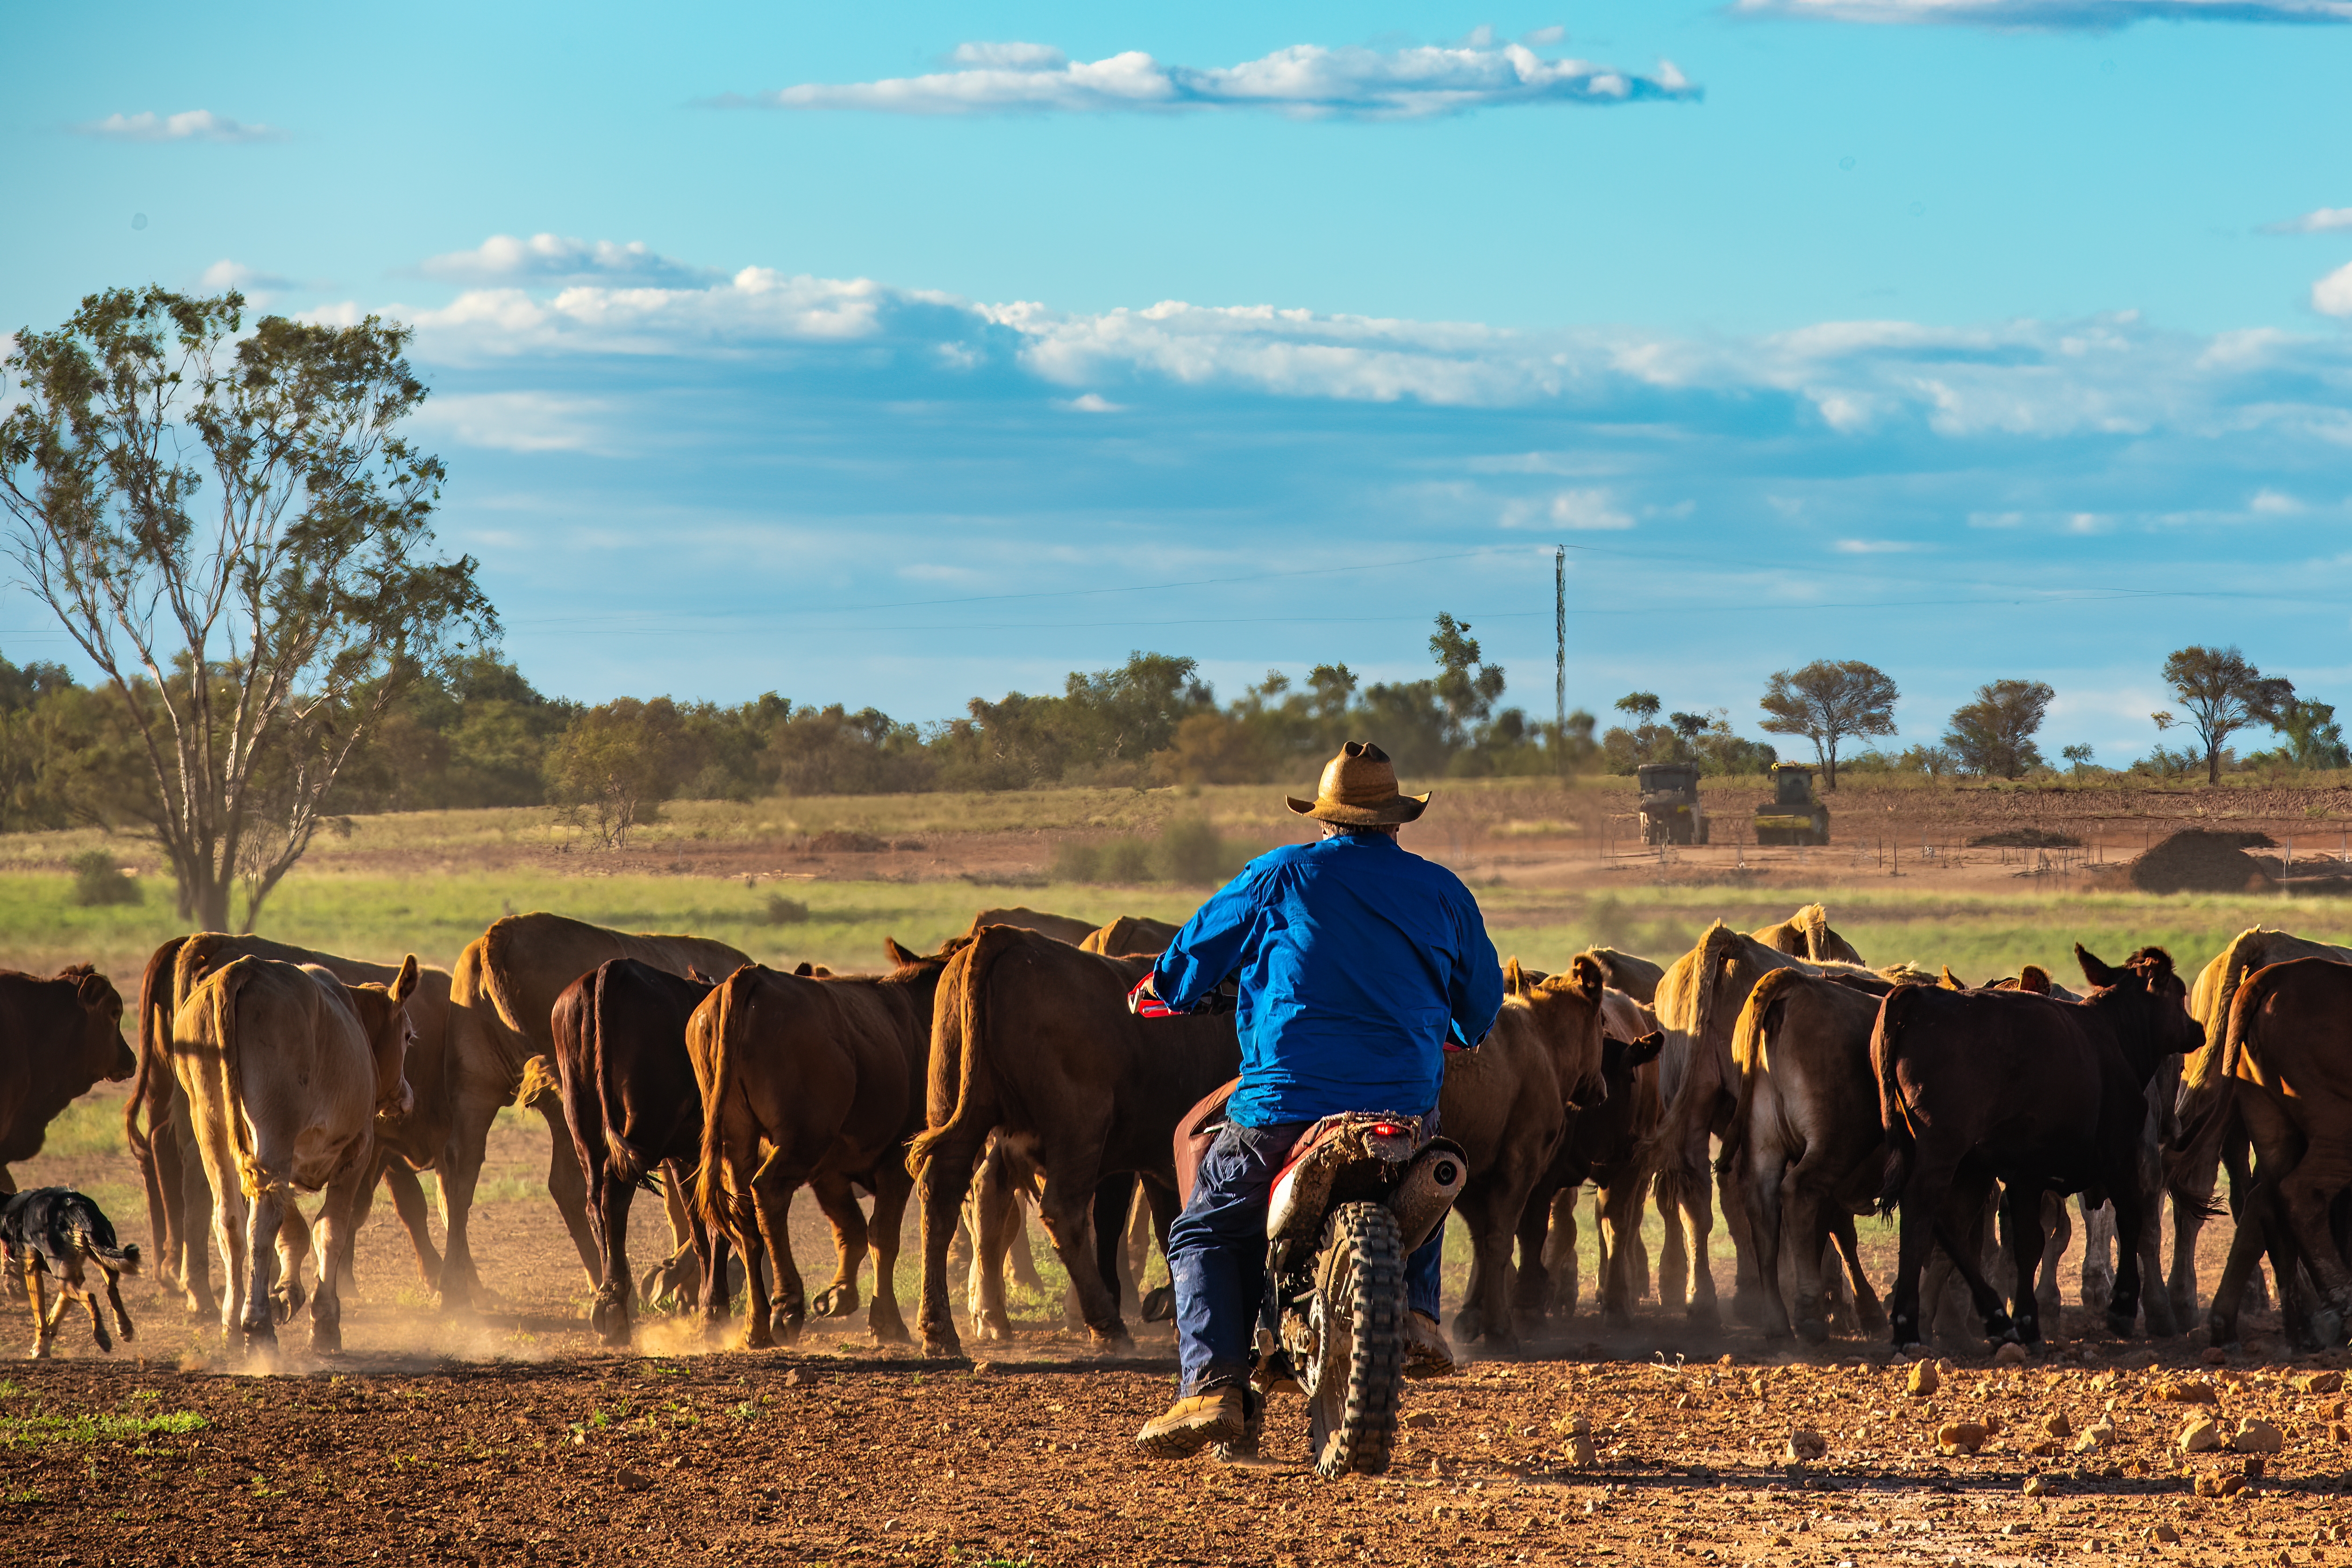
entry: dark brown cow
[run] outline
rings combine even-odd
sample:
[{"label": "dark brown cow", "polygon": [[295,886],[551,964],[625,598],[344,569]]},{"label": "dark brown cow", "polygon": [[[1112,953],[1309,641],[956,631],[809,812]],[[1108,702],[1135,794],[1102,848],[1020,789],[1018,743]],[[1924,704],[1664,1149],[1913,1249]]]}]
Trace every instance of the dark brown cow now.
[{"label": "dark brown cow", "polygon": [[1767,1339],[1786,1338],[1791,1331],[1790,1313],[1780,1288],[1783,1231],[1795,1254],[1795,1332],[1819,1343],[1829,1335],[1822,1266],[1826,1246],[1834,1241],[1852,1281],[1861,1327],[1873,1332],[1885,1326],[1885,1315],[1859,1262],[1853,1217],[1858,1198],[1864,1209],[1884,1170],[1884,1147],[1869,1046],[1881,998],[1840,979],[1819,978],[1785,969],[1769,972],[1754,986],[1735,1025],[1732,1053],[1740,1076],[1739,1095],[1719,1160],[1724,1167],[1746,1163],[1749,1227],[1763,1291]]},{"label": "dark brown cow", "polygon": [[1647,1184],[1633,1160],[1641,1140],[1657,1116],[1654,1063],[1664,1043],[1664,1034],[1618,1021],[1642,1017],[1632,1000],[1612,990],[1603,996],[1602,1100],[1575,1113],[1547,1172],[1528,1195],[1518,1226],[1518,1269],[1513,1308],[1525,1318],[1538,1318],[1555,1308],[1572,1314],[1578,1293],[1576,1202],[1585,1182],[1601,1188],[1596,1212],[1602,1216],[1601,1305],[1604,1321],[1616,1327],[1630,1321],[1639,1211]]},{"label": "dark brown cow", "polygon": [[[796,1340],[808,1308],[791,1249],[787,1214],[793,1191],[808,1184],[835,1229],[836,1277],[814,1302],[820,1315],[845,1316],[857,1306],[857,1274],[870,1243],[876,1257],[876,1285],[868,1328],[885,1343],[907,1340],[893,1279],[905,1206],[912,1186],[902,1147],[924,1124],[925,1062],[944,958],[919,956],[888,943],[897,968],[883,976],[797,976],[747,964],[734,972],[698,1007],[688,1027],[688,1049],[703,1094],[704,1121],[696,1201],[707,1224],[730,1233],[745,1255],[749,1291],[748,1348]],[[874,1221],[869,1227],[856,1203],[853,1182],[875,1192]],[[765,1284],[763,1261],[775,1276],[772,1299]]]},{"label": "dark brown cow", "polygon": [[1441,1131],[1463,1148],[1468,1176],[1454,1208],[1473,1245],[1470,1275],[1452,1330],[1465,1340],[1484,1339],[1505,1347],[1517,1344],[1517,1330],[1512,1305],[1511,1253],[1532,1194],[1547,1175],[1573,1116],[1603,1103],[1602,973],[1597,962],[1580,953],[1563,975],[1540,975],[1523,970],[1515,958],[1505,963],[1506,999],[1494,1028],[1475,1050],[1447,1053],[1439,1110]]},{"label": "dark brown cow", "polygon": [[[634,1193],[661,1169],[672,1191],[683,1191],[699,1159],[704,1119],[701,1096],[685,1040],[689,1018],[712,988],[709,984],[672,974],[631,958],[607,961],[564,989],[551,1009],[551,1026],[561,1103],[587,1184],[589,1215],[601,1248],[602,1276],[591,1311],[592,1326],[610,1343],[625,1346],[631,1337],[632,1276],[627,1255],[628,1221]],[[690,1217],[690,1237],[701,1283],[700,1310],[706,1325],[727,1316],[726,1238],[712,1234],[697,1213]]]},{"label": "dark brown cow", "polygon": [[[2307,956],[2258,969],[2238,985],[2228,1021],[2223,1070],[2233,1101],[2207,1110],[2210,1117],[2236,1112],[2254,1149],[2253,1184],[2208,1321],[2214,1344],[2236,1339],[2240,1300],[2257,1250],[2267,1245],[2290,1336],[2301,1350],[2318,1350],[2338,1342],[2352,1310],[2352,1274],[2331,1223],[2331,1207],[2352,1180],[2352,964]],[[2319,1296],[2316,1312],[2308,1312],[2295,1282],[2298,1264],[2309,1269]]]},{"label": "dark brown cow", "polygon": [[121,1034],[122,1003],[111,982],[88,965],[74,965],[47,980],[15,972],[0,972],[0,1194],[17,1190],[6,1167],[39,1154],[49,1121],[99,1080],[118,1081],[131,1077],[138,1065]]},{"label": "dark brown cow", "polygon": [[1125,993],[1151,967],[1150,960],[1121,960],[1089,954],[1032,931],[997,924],[984,929],[948,963],[932,1018],[926,1129],[914,1142],[908,1162],[921,1191],[924,1245],[920,1330],[927,1347],[950,1354],[961,1347],[950,1309],[946,1253],[977,1163],[991,1132],[1018,1143],[1042,1170],[1041,1215],[1078,1296],[1088,1329],[1099,1343],[1127,1340],[1117,1303],[1094,1260],[1094,1201],[1105,1177],[1130,1171],[1173,1189],[1173,1131],[1183,1111],[1239,1071],[1239,1047],[1230,1015],[1145,1020],[1129,1015]]},{"label": "dark brown cow", "polygon": [[[2163,1058],[2195,1047],[2199,1033],[2186,1008],[2187,991],[2162,949],[2140,949],[2120,968],[2106,965],[2077,944],[2076,957],[2093,990],[2083,1003],[2064,1003],[2028,993],[1955,992],[1926,985],[1899,985],[1882,1004],[1870,1047],[1888,1152],[1881,1209],[1901,1205],[1901,1252],[1891,1315],[1897,1347],[1920,1343],[1919,1279],[1930,1246],[1940,1243],[1967,1279],[1990,1338],[2035,1342],[2042,1332],[2032,1287],[2042,1246],[2042,1194],[2103,1188],[2116,1208],[2118,1234],[2137,1238],[2145,1209],[2138,1150],[2147,1111],[2143,1091]],[[1965,1238],[1994,1180],[2001,1181],[2004,1226],[2016,1263],[2018,1281],[2013,1321],[1987,1280]],[[2137,1319],[2142,1281],[2137,1249],[2125,1248],[2107,1319],[2115,1332],[2128,1335]]]}]

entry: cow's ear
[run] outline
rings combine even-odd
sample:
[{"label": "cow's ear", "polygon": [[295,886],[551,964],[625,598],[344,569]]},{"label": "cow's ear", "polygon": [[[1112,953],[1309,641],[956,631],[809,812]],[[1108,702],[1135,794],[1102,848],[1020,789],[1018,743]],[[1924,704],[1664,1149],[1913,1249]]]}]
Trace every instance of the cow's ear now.
[{"label": "cow's ear", "polygon": [[1580,954],[1572,960],[1569,978],[1573,985],[1591,1002],[1598,1002],[1605,986],[1605,976],[1600,964],[1588,955]]},{"label": "cow's ear", "polygon": [[1526,973],[1515,955],[1506,959],[1504,966],[1504,979],[1507,994],[1524,996],[1529,988]]},{"label": "cow's ear", "polygon": [[406,956],[390,991],[390,998],[395,1005],[404,1004],[417,989],[419,979],[419,966],[415,955],[412,953]]},{"label": "cow's ear", "polygon": [[77,999],[79,1005],[89,1011],[99,1011],[106,1005],[107,1000],[113,993],[110,982],[102,974],[91,971],[81,975],[77,984]]},{"label": "cow's ear", "polygon": [[2021,992],[2049,995],[2052,983],[2048,972],[2041,966],[2028,963],[2022,967],[2018,977],[2017,989]]},{"label": "cow's ear", "polygon": [[814,964],[809,961],[803,960],[793,969],[792,973],[799,977],[808,977],[814,974]]},{"label": "cow's ear", "polygon": [[886,954],[894,967],[907,967],[920,963],[920,955],[915,953],[898,943],[892,938],[886,936],[885,941]]},{"label": "cow's ear", "polygon": [[2121,973],[2102,962],[2078,942],[2074,946],[2074,953],[2084,978],[2095,988],[2105,988],[2116,984],[2123,976]]},{"label": "cow's ear", "polygon": [[1635,1068],[1655,1059],[1661,1054],[1664,1042],[1664,1032],[1655,1031],[1628,1045],[1625,1056],[1627,1068]]},{"label": "cow's ear", "polygon": [[1940,969],[1939,987],[1948,990],[1958,991],[1967,989],[1954,975],[1947,964]]},{"label": "cow's ear", "polygon": [[718,981],[697,966],[689,965],[686,976],[691,983],[707,987],[717,985]]}]

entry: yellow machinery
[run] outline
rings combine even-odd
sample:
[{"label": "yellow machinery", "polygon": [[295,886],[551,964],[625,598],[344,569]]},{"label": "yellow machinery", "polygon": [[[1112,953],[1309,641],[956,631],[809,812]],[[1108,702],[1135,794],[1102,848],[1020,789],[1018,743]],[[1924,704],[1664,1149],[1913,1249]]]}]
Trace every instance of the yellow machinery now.
[{"label": "yellow machinery", "polygon": [[1780,763],[1771,766],[1774,797],[1759,805],[1753,820],[1759,845],[1826,845],[1830,840],[1828,810],[1812,797],[1812,768],[1805,764]]}]

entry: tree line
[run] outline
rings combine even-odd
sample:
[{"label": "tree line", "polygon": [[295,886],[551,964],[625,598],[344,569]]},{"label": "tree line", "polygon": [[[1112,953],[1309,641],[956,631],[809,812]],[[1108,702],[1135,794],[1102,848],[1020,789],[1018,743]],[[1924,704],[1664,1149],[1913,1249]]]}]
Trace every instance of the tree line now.
[{"label": "tree line", "polygon": [[[2160,737],[2178,729],[2197,743],[2168,750],[2160,738],[2148,756],[2129,763],[2128,772],[2169,779],[2204,768],[2210,784],[2225,771],[2255,766],[2331,771],[2352,765],[2333,705],[2299,696],[2288,679],[2264,675],[2237,648],[2193,645],[2168,655],[2160,672],[2178,706],[2150,714]],[[1846,769],[2015,780],[2051,767],[2036,739],[2056,694],[2046,681],[2011,679],[1988,682],[1951,715],[1940,741],[1912,745],[1897,754],[1875,750],[1843,755]],[[1899,689],[1887,674],[1860,660],[1822,660],[1771,675],[1760,702],[1764,731],[1806,740],[1832,790],[1847,742],[1894,735]],[[1658,696],[1636,690],[1614,704],[1630,721],[1605,732],[1600,749],[1612,771],[1622,773],[1649,763],[1680,763],[1717,773],[1757,772],[1779,760],[1772,747],[1736,736],[1724,709],[1706,714],[1675,711],[1660,725]],[[2278,749],[2241,757],[2229,743],[2231,736],[2265,729],[2281,737]],[[2095,767],[2095,748],[2080,743],[2063,747],[2060,757],[2078,778]]]}]

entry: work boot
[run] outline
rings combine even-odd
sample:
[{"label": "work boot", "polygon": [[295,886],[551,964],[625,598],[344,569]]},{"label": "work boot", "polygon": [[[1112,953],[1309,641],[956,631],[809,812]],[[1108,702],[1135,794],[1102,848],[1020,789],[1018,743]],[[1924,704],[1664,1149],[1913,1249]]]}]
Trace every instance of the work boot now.
[{"label": "work boot", "polygon": [[1449,1376],[1457,1370],[1452,1349],[1442,1327],[1433,1316],[1413,1310],[1408,1314],[1404,1363],[1405,1376],[1417,1379]]},{"label": "work boot", "polygon": [[1152,1458],[1173,1459],[1189,1457],[1212,1443],[1233,1443],[1242,1438],[1247,1426],[1244,1388],[1228,1384],[1179,1398],[1165,1414],[1146,1424],[1136,1436],[1137,1446]]},{"label": "work boot", "polygon": [[1258,1459],[1266,1406],[1265,1396],[1253,1386],[1245,1391],[1244,1426],[1241,1436],[1234,1440],[1216,1444],[1213,1451],[1214,1458],[1226,1462]]}]

